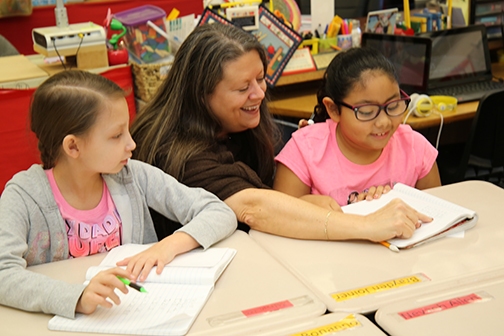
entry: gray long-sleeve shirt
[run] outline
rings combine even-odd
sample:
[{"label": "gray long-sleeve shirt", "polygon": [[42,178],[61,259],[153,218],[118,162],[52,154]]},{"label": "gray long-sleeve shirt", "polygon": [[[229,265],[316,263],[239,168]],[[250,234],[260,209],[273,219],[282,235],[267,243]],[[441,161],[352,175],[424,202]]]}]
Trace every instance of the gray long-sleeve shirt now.
[{"label": "gray long-sleeve shirt", "polygon": [[[55,202],[47,176],[39,164],[15,175],[7,184],[0,200],[0,284],[0,304],[6,305],[29,311],[39,311],[74,318],[77,301],[86,286],[79,284],[71,284],[26,270],[26,266],[67,259],[69,254],[69,250],[66,225]],[[103,176],[122,221],[125,242],[149,244],[158,240],[149,214],[148,207],[152,208],[163,215],[184,225],[180,230],[192,236],[202,247],[206,248],[231,234],[237,227],[236,217],[232,210],[211,193],[199,188],[191,188],[179,183],[175,179],[156,168],[136,160],[129,160],[128,164],[117,174]]]}]

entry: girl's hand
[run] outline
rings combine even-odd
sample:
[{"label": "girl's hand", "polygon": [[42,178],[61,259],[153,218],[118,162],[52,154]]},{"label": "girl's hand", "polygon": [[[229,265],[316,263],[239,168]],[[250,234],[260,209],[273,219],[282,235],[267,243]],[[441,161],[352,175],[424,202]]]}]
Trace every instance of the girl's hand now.
[{"label": "girl's hand", "polygon": [[80,313],[89,314],[93,313],[96,309],[98,305],[108,308],[110,308],[114,305],[105,299],[109,298],[117,305],[121,304],[118,296],[114,291],[115,287],[125,294],[127,294],[128,290],[125,284],[116,277],[119,276],[134,281],[134,279],[128,271],[117,267],[100,272],[92,278],[84,290],[76,306],[76,312]]},{"label": "girl's hand", "polygon": [[165,265],[172,261],[176,255],[164,239],[162,241],[155,244],[146,250],[132,257],[123,260],[117,263],[117,266],[127,266],[126,270],[132,274],[133,279],[137,279],[140,275],[139,281],[145,281],[151,270],[155,265],[157,268],[156,273],[160,275]]},{"label": "girl's hand", "polygon": [[400,199],[394,199],[384,207],[377,211],[364,217],[364,233],[366,238],[375,242],[383,241],[394,238],[409,238],[413,235],[414,231],[422,225],[422,223],[428,223],[432,221],[432,218],[416,211]]},{"label": "girl's hand", "polygon": [[300,119],[298,122],[298,129],[300,129],[308,125],[308,120],[304,119]]},{"label": "girl's hand", "polygon": [[314,123],[313,120],[300,119],[298,122],[298,129],[300,129],[306,126],[310,125]]},{"label": "girl's hand", "polygon": [[131,272],[133,280],[139,278],[139,281],[145,281],[151,270],[155,266],[157,266],[156,274],[161,274],[164,267],[174,259],[176,255],[189,251],[199,246],[199,243],[190,236],[184,232],[176,232],[152,246],[146,250],[132,257],[123,260],[117,263],[117,266],[127,266],[126,271]]},{"label": "girl's hand", "polygon": [[357,197],[357,202],[360,201],[365,200],[369,201],[373,199],[378,199],[380,198],[382,194],[386,194],[387,193],[392,189],[390,185],[387,185],[383,186],[379,186],[375,187],[375,186],[371,187],[362,193],[360,193]]}]

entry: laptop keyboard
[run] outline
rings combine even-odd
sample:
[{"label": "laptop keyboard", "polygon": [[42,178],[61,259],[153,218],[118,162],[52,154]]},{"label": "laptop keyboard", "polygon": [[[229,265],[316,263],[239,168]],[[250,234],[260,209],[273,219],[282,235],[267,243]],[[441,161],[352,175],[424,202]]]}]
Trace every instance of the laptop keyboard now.
[{"label": "laptop keyboard", "polygon": [[459,103],[466,101],[478,100],[482,98],[486,93],[493,91],[504,89],[504,83],[499,82],[495,81],[481,81],[479,82],[469,83],[467,84],[450,87],[434,89],[429,89],[428,92],[429,95],[440,95],[453,96],[457,98]]}]

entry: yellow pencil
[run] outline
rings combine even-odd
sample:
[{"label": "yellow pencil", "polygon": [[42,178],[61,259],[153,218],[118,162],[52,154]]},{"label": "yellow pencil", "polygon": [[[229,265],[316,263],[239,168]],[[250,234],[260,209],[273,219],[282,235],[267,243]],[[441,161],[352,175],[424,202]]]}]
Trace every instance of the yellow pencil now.
[{"label": "yellow pencil", "polygon": [[405,0],[403,1],[404,7],[404,18],[405,24],[407,28],[411,28],[410,13],[409,0]]},{"label": "yellow pencil", "polygon": [[448,5],[447,22],[447,27],[448,29],[452,28],[451,19],[452,21],[452,0],[448,0]]},{"label": "yellow pencil", "polygon": [[399,252],[399,248],[396,246],[385,241],[383,241],[379,242],[379,243],[388,248],[392,251],[397,252]]}]

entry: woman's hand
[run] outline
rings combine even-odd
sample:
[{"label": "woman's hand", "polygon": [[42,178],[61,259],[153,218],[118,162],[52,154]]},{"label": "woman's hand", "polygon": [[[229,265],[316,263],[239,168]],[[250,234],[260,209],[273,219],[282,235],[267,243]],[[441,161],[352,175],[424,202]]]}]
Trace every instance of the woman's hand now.
[{"label": "woman's hand", "polygon": [[413,235],[414,231],[422,225],[422,223],[428,223],[434,220],[430,217],[420,213],[401,200],[399,199],[394,199],[385,206],[377,211],[364,217],[363,233],[363,237],[375,242],[383,241],[394,238],[409,238]]},{"label": "woman's hand", "polygon": [[128,271],[118,267],[99,272],[99,273],[92,278],[84,290],[76,306],[76,312],[80,313],[89,314],[93,313],[96,309],[98,305],[108,308],[110,308],[114,305],[106,299],[109,298],[117,305],[121,304],[118,296],[114,291],[115,287],[125,294],[129,293],[126,286],[117,276],[134,281],[134,279]]}]

